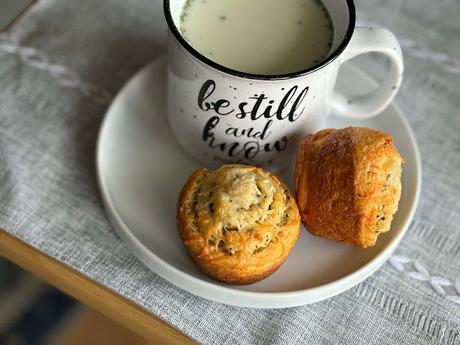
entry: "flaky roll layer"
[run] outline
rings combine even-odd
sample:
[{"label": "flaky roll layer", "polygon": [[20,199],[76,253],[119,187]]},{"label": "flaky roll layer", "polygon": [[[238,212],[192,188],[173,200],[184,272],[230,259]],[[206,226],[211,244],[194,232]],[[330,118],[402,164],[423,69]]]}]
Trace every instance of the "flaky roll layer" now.
[{"label": "flaky roll layer", "polygon": [[402,160],[388,134],[374,129],[350,127],[342,129],[325,129],[305,137],[299,143],[296,164],[296,196],[302,221],[309,232],[315,235],[361,247],[373,246],[376,242],[378,235],[389,230],[394,214],[397,210],[401,192],[401,168]]}]

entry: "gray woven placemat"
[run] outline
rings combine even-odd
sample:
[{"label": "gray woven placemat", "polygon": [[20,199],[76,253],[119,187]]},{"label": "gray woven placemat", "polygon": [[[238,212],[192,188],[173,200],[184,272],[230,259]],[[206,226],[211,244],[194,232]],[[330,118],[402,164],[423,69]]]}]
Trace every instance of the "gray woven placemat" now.
[{"label": "gray woven placemat", "polygon": [[[256,344],[460,344],[460,45],[460,3],[456,0],[433,1],[425,0],[357,0],[358,22],[384,25],[397,34],[403,46],[406,67],[405,80],[397,101],[407,116],[416,134],[423,160],[423,187],[420,205],[414,221],[396,253],[375,275],[349,291],[326,301],[308,306],[277,310],[255,310],[227,306],[201,299],[176,288],[151,272],[136,259],[114,233],[105,217],[97,190],[94,162],[94,146],[99,125],[113,94],[140,68],[163,51],[166,31],[160,1],[84,0],[40,0],[0,38],[0,226],[19,238],[103,284],[157,315],[202,344]],[[382,62],[377,58],[364,60],[362,65],[372,69],[374,74],[383,75]]]}]

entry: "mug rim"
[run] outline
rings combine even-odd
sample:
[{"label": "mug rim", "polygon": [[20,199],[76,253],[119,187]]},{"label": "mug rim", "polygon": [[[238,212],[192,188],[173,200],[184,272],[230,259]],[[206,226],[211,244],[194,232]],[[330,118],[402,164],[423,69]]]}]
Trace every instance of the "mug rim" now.
[{"label": "mug rim", "polygon": [[307,75],[320,69],[332,62],[341,54],[348,45],[350,41],[355,28],[356,20],[356,13],[353,0],[345,0],[349,11],[349,21],[346,33],[342,41],[336,49],[328,56],[319,63],[302,70],[290,73],[269,75],[255,74],[239,71],[222,65],[208,58],[199,52],[194,48],[185,40],[175,24],[171,14],[170,5],[170,0],[164,0],[163,4],[164,14],[169,28],[180,45],[184,48],[194,57],[203,63],[221,72],[237,77],[256,80],[286,80]]}]

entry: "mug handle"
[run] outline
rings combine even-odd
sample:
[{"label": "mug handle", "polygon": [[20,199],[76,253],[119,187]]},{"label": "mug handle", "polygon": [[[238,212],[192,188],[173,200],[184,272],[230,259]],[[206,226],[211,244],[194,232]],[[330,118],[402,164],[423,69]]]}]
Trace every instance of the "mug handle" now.
[{"label": "mug handle", "polygon": [[391,65],[390,70],[382,84],[375,90],[367,94],[351,97],[347,97],[334,90],[333,101],[333,113],[337,115],[353,118],[362,119],[376,116],[388,106],[394,98],[400,87],[403,75],[403,60],[400,46],[395,36],[389,30],[379,27],[356,27],[350,42],[343,54],[343,58],[341,64],[354,57],[361,54],[374,52],[381,53],[389,57]]}]

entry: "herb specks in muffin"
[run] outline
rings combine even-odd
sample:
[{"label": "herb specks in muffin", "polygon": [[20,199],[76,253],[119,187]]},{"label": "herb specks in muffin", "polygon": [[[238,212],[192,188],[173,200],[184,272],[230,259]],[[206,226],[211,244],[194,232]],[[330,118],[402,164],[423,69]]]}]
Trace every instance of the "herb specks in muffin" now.
[{"label": "herb specks in muffin", "polygon": [[234,226],[230,226],[224,225],[222,229],[223,234],[225,234],[227,232],[237,231],[239,230],[238,228]]}]

